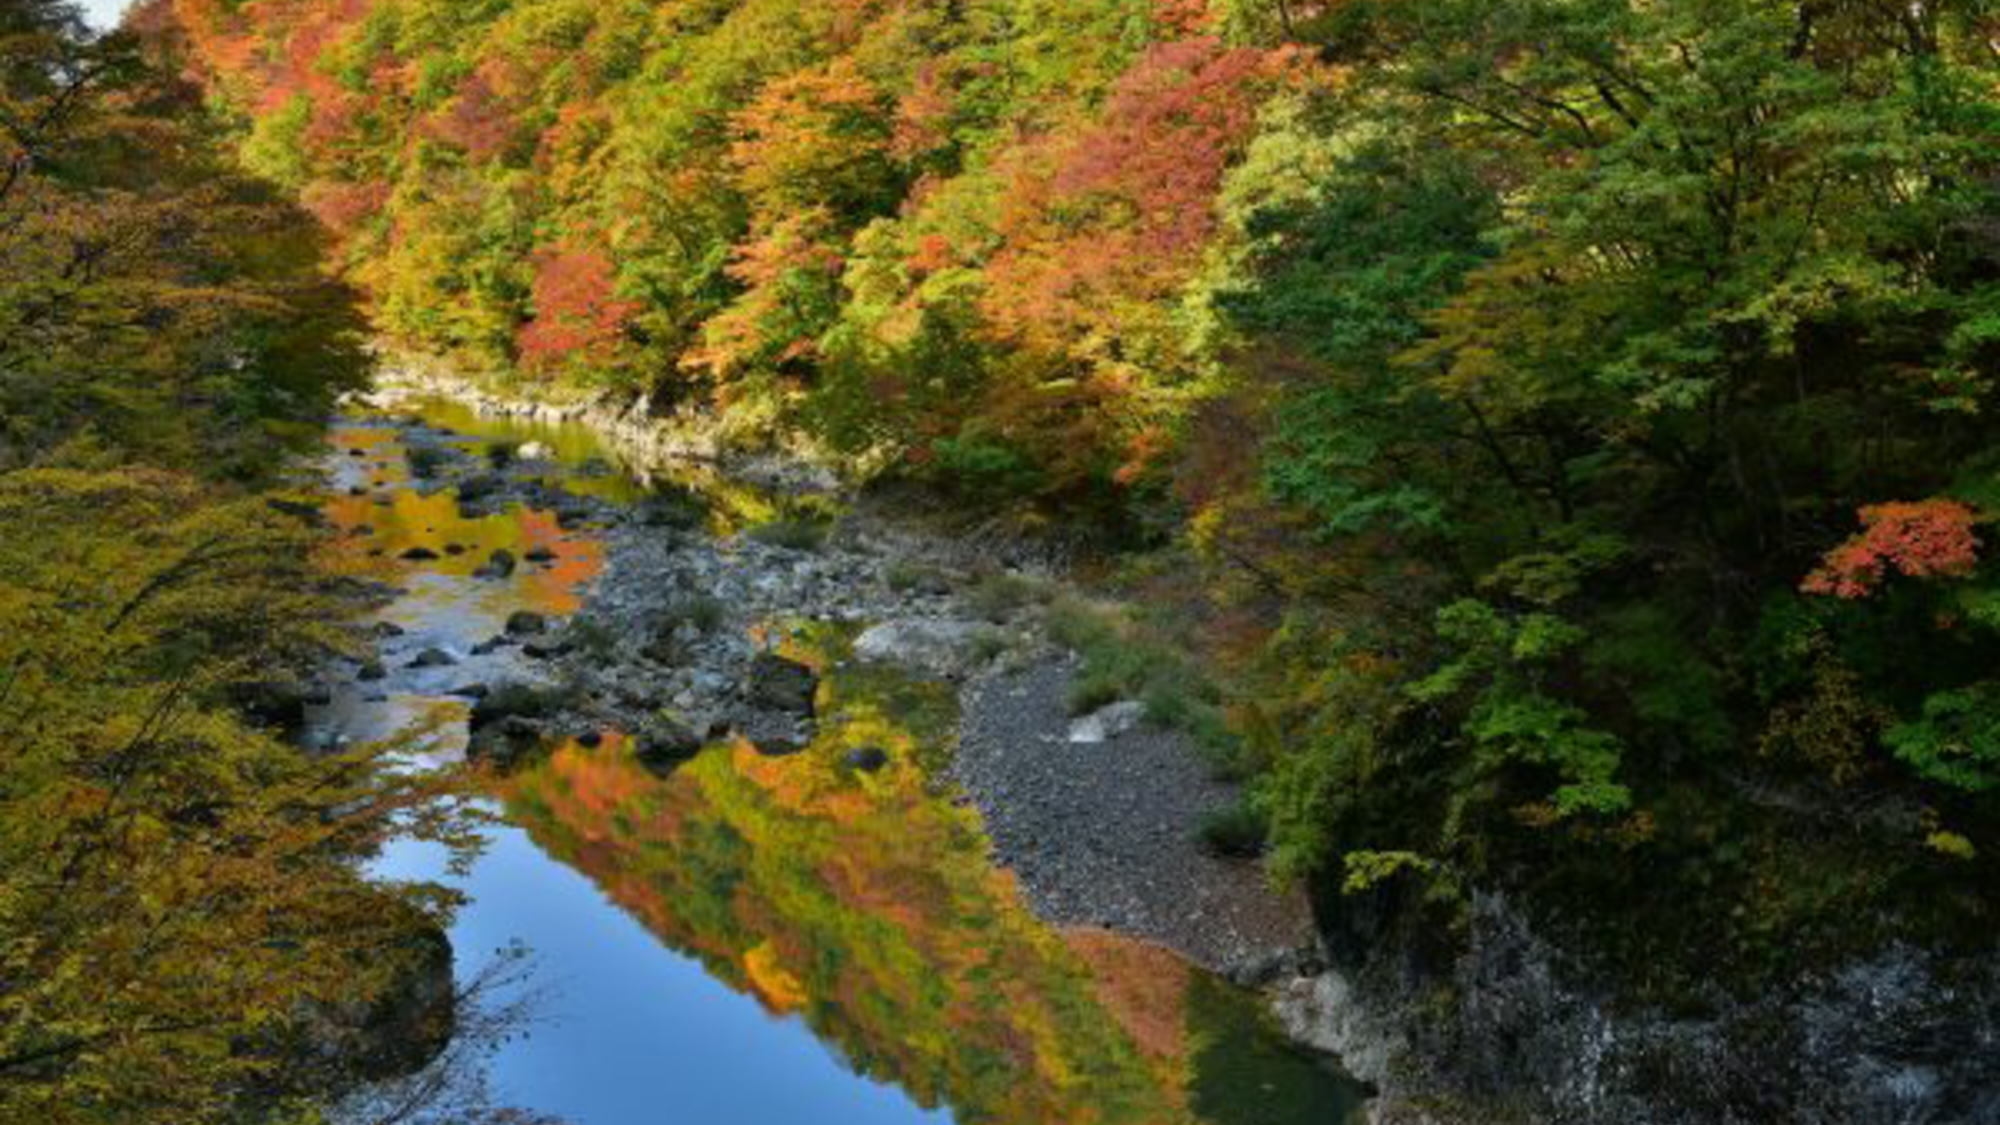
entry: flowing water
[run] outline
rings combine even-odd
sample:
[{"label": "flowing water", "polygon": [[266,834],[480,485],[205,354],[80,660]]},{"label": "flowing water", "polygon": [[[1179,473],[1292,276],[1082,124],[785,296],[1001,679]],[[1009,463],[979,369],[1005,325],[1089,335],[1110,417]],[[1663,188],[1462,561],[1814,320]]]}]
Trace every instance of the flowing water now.
[{"label": "flowing water", "polygon": [[[1157,948],[1102,932],[1052,930],[1029,914],[1009,876],[991,864],[976,814],[934,782],[957,722],[950,688],[841,662],[845,632],[806,628],[795,653],[825,668],[821,736],[803,755],[766,759],[744,745],[714,747],[665,780],[642,770],[615,734],[596,746],[564,745],[543,763],[490,782],[499,821],[474,868],[450,879],[468,899],[451,932],[463,979],[510,945],[527,949],[538,999],[533,1023],[481,1063],[498,1101],[582,1125],[863,1125],[925,1121],[1027,1125],[1298,1125],[1348,1122],[1359,1102],[1352,1083],[1282,1040],[1258,1001]],[[485,518],[464,518],[452,493],[418,490],[399,428],[363,418],[336,429],[329,514],[341,535],[328,551],[330,568],[383,579],[402,591],[379,614],[386,679],[346,674],[309,732],[317,740],[411,738],[437,761],[462,753],[466,705],[453,691],[523,673],[518,649],[474,653],[518,609],[560,615],[576,611],[606,560],[603,532],[564,530],[552,514],[518,506]],[[492,440],[545,442],[561,465],[552,483],[624,504],[645,494],[640,478],[604,467],[606,453],[582,427],[511,424],[438,408],[426,416],[475,449]],[[413,844],[390,849],[378,866],[387,878],[440,877],[441,856]],[[474,569],[498,547],[522,556],[539,546],[554,556],[502,580],[475,578]],[[849,747],[887,747],[893,764],[877,774],[856,773],[842,763]],[[413,657],[435,647],[458,663],[412,668]],[[436,560],[403,561],[413,546],[436,552]]]}]

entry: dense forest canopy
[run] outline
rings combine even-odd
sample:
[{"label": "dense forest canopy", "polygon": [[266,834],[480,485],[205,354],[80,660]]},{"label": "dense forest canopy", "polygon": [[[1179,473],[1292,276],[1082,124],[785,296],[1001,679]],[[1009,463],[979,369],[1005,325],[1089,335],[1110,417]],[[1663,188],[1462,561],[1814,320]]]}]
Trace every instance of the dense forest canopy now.
[{"label": "dense forest canopy", "polygon": [[746,440],[803,434],[868,472],[921,479],[980,503],[1166,528],[1201,570],[1203,639],[1235,657],[1221,694],[1284,872],[1343,871],[1354,889],[1403,873],[1451,894],[1494,879],[1583,911],[1639,909],[1625,876],[1642,865],[1736,922],[1666,935],[1683,950],[1768,955],[1808,930],[1835,944],[1891,900],[1954,933],[1990,928],[2000,703],[1988,524],[2000,502],[1991,412],[2000,341],[2000,12],[1983,0],[1334,0],[838,0],[497,0],[175,1],[213,90],[246,119],[249,165],[292,187],[331,230],[388,339],[552,393],[590,387],[709,410]]},{"label": "dense forest canopy", "polygon": [[321,270],[321,233],[277,188],[243,174],[175,62],[130,35],[92,36],[67,2],[0,3],[0,1119],[24,1122],[244,1121],[249,1110],[309,1122],[322,1100],[385,1063],[359,1035],[360,1022],[438,958],[443,901],[431,887],[381,887],[362,880],[353,862],[390,833],[406,830],[462,840],[447,778],[392,773],[376,750],[309,760],[282,738],[265,684],[344,643],[308,555],[316,537],[297,502],[275,492],[292,453],[315,439],[337,393],[359,384],[363,327],[346,289]]},{"label": "dense forest canopy", "polygon": [[1202,731],[1250,785],[1273,871],[1340,894],[1423,902],[1447,925],[1475,893],[1500,889],[1644,986],[1784,974],[1896,938],[1991,950],[2000,893],[2000,429],[2000,0],[151,0],[102,38],[59,0],[0,0],[0,1116],[41,1121],[240,1120],[247,1105],[309,1103],[344,1078],[297,1065],[300,1017],[390,989],[446,906],[430,888],[369,886],[353,861],[399,828],[463,839],[442,781],[393,774],[377,751],[308,760],[243,715],[245,688],[344,643],[307,561],[313,521],[276,489],[343,392],[362,385],[369,337],[542,396],[616,395],[750,443],[811,448],[867,479],[917,482],[972,510],[1147,552],[1127,568],[1154,611],[1104,629],[1200,649],[1147,704]]}]

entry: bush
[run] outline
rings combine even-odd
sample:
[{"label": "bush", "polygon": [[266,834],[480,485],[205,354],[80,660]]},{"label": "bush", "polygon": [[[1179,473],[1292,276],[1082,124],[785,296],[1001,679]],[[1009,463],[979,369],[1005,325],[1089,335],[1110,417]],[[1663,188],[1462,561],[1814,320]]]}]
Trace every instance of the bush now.
[{"label": "bush", "polygon": [[1199,839],[1205,850],[1218,857],[1247,859],[1261,857],[1267,846],[1268,828],[1265,818],[1249,801],[1240,799],[1230,805],[1214,810],[1205,816],[1199,828]]},{"label": "bush", "polygon": [[831,522],[810,517],[800,518],[779,518],[751,528],[745,533],[752,539],[765,545],[806,552],[817,551],[823,546],[831,530]]},{"label": "bush", "polygon": [[1037,583],[1018,574],[996,573],[982,578],[968,594],[968,602],[978,615],[987,620],[998,623],[1004,621],[1018,610],[1043,598],[1043,591]]}]

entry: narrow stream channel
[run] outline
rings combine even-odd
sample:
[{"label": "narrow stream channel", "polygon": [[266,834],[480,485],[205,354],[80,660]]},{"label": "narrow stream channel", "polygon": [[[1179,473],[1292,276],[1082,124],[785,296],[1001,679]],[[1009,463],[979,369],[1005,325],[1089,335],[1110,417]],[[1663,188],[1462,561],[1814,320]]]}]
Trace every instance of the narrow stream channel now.
[{"label": "narrow stream channel", "polygon": [[[544,762],[490,782],[501,821],[472,871],[450,880],[468,899],[451,933],[464,979],[509,945],[526,947],[539,1003],[527,1034],[503,1044],[485,1064],[497,1101],[581,1125],[870,1125],[876,1123],[1344,1125],[1360,1103],[1354,1084],[1279,1036],[1260,1001],[1151,946],[1105,933],[1053,930],[1029,915],[1009,875],[993,866],[976,815],[935,782],[957,723],[951,688],[842,661],[843,631],[805,628],[796,642],[824,669],[822,734],[803,754],[767,759],[744,744],[715,746],[664,780],[642,769],[615,734],[593,747],[565,744]],[[533,673],[521,649],[486,645],[520,609],[559,617],[578,610],[606,562],[607,537],[526,505],[468,519],[451,491],[418,488],[402,429],[384,419],[354,418],[334,430],[328,513],[338,532],[328,567],[389,582],[401,592],[376,615],[382,666],[340,672],[332,704],[314,713],[309,740],[410,738],[438,761],[463,753],[468,687]],[[424,420],[474,452],[494,442],[540,441],[552,452],[551,484],[624,505],[646,494],[639,479],[604,467],[610,456],[582,427],[533,425],[436,408]],[[442,857],[412,844],[390,849],[377,868],[385,878],[439,878]],[[858,745],[889,747],[894,765],[875,774],[846,768],[845,754]],[[504,579],[475,573],[500,548],[528,561]]]}]

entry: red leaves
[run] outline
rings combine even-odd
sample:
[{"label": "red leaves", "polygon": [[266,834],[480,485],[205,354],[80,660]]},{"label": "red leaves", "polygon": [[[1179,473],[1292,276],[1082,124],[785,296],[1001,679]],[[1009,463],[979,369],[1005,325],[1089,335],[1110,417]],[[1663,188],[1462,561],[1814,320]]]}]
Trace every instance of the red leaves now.
[{"label": "red leaves", "polygon": [[1027,151],[1000,227],[1009,244],[993,264],[988,312],[1010,336],[1053,340],[1078,334],[1119,301],[1150,301],[1168,296],[1183,282],[1216,228],[1214,201],[1226,170],[1254,129],[1257,108],[1284,56],[1251,49],[1231,49],[1210,36],[1155,46],[1117,83],[1098,122],[1078,133],[1044,142],[1045,152]]},{"label": "red leaves", "polygon": [[763,211],[774,216],[799,208],[828,203],[843,211],[889,202],[889,168],[884,158],[892,134],[891,102],[861,73],[853,58],[841,57],[822,68],[793,74],[769,83],[749,105],[735,114],[731,124],[736,139],[728,155],[745,193]]},{"label": "red leaves", "polygon": [[1978,517],[1974,509],[1956,500],[1934,499],[1915,502],[1896,502],[1866,507],[1859,511],[1864,531],[1825,554],[1820,566],[1805,578],[1800,587],[1806,592],[1852,600],[1869,596],[1893,568],[1898,573],[1915,578],[1968,576],[1975,568],[1981,542],[1973,530]]},{"label": "red leaves", "polygon": [[476,161],[488,160],[502,152],[515,139],[517,128],[512,108],[501,94],[490,67],[482,67],[466,79],[449,107],[431,122],[431,134],[441,140],[460,148]]},{"label": "red leaves", "polygon": [[384,182],[354,183],[339,183],[322,181],[310,185],[304,190],[301,202],[329,231],[342,238],[350,236],[379,214],[386,205],[391,193],[390,186]]},{"label": "red leaves", "polygon": [[601,358],[620,343],[626,323],[641,310],[640,303],[616,297],[614,265],[602,252],[569,243],[537,252],[533,299],[536,316],[520,328],[516,341],[524,362],[531,367],[552,367],[571,357],[587,359]]}]

